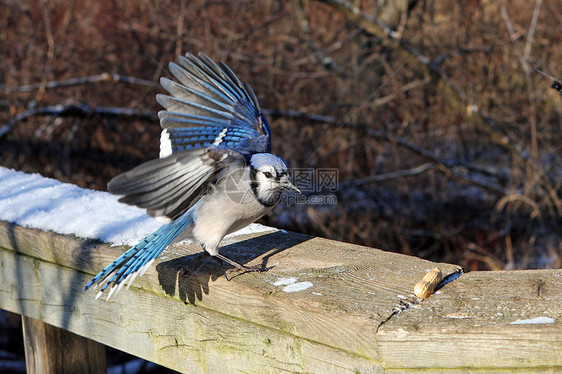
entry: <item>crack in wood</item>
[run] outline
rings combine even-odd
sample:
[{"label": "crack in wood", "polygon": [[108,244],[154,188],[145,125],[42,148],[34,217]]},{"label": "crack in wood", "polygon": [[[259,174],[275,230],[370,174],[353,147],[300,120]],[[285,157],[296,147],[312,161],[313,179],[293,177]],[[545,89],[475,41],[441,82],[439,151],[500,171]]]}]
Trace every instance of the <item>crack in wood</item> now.
[{"label": "crack in wood", "polygon": [[[406,296],[401,295],[397,294],[398,304],[395,308],[394,306],[392,313],[388,317],[381,321],[377,327],[376,334],[382,326],[394,316],[411,307],[419,304],[424,300],[417,297],[412,293]],[[442,281],[436,286],[435,291],[436,292],[449,283],[457,279],[464,274],[464,269],[460,267],[444,277]]]}]

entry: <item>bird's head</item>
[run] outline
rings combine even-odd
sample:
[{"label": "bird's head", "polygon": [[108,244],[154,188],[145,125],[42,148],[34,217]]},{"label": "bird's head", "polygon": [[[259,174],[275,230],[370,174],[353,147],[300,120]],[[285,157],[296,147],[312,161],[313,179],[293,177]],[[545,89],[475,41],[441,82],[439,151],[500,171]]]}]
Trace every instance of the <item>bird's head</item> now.
[{"label": "bird's head", "polygon": [[282,190],[291,190],[300,193],[300,191],[292,182],[289,173],[289,169],[286,164],[281,158],[269,153],[259,153],[252,156],[250,162],[252,190],[258,200],[263,204],[269,206],[275,205],[279,201]]}]

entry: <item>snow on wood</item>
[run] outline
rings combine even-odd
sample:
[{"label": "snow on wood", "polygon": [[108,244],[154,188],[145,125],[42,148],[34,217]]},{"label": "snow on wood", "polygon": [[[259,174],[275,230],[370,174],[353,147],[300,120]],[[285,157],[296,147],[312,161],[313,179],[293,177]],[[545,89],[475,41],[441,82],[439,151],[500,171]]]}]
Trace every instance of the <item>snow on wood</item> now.
[{"label": "snow on wood", "polygon": [[[104,242],[116,245],[134,245],[161,225],[157,220],[147,215],[143,209],[118,203],[119,197],[106,192],[84,189],[72,184],[64,183],[54,179],[46,178],[38,174],[29,174],[5,168],[0,166],[0,219],[22,226],[53,231],[60,234],[71,234],[84,238],[98,239]],[[238,235],[271,231],[276,229],[257,224],[253,224],[231,235]]]}]

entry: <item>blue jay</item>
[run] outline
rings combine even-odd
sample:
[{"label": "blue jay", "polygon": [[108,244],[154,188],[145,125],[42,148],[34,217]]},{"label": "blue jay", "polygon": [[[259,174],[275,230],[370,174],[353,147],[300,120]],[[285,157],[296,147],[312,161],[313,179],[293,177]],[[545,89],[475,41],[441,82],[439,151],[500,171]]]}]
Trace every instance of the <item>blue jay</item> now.
[{"label": "blue jay", "polygon": [[201,52],[197,57],[190,54],[178,57],[178,63],[169,63],[170,71],[179,82],[162,77],[160,83],[170,95],[157,94],[157,101],[166,109],[158,113],[162,129],[160,141],[160,158],[146,162],[129,171],[117,176],[108,183],[110,193],[125,195],[118,201],[146,209],[147,213],[165,224],[131,248],[105,268],[85,286],[84,291],[95,285],[101,287],[96,299],[109,287],[108,299],[126,284],[130,286],[134,279],[145,272],[155,259],[169,244],[188,239],[200,244],[207,253],[233,266],[230,271],[261,271],[265,268],[244,266],[219,253],[218,246],[223,237],[244,227],[271,211],[278,202],[283,190],[299,191],[291,181],[286,163],[271,153],[270,128],[262,113],[256,97],[250,86],[241,82],[225,63],[216,63]]}]

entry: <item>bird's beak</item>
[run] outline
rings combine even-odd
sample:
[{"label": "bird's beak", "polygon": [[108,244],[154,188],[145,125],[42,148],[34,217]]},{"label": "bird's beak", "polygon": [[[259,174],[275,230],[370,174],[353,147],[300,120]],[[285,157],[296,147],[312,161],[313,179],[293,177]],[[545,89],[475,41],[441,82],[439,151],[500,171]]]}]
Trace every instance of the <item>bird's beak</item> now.
[{"label": "bird's beak", "polygon": [[287,183],[283,184],[283,187],[286,189],[291,190],[299,194],[301,194],[300,188],[299,190],[294,184],[292,184],[289,180]]}]

